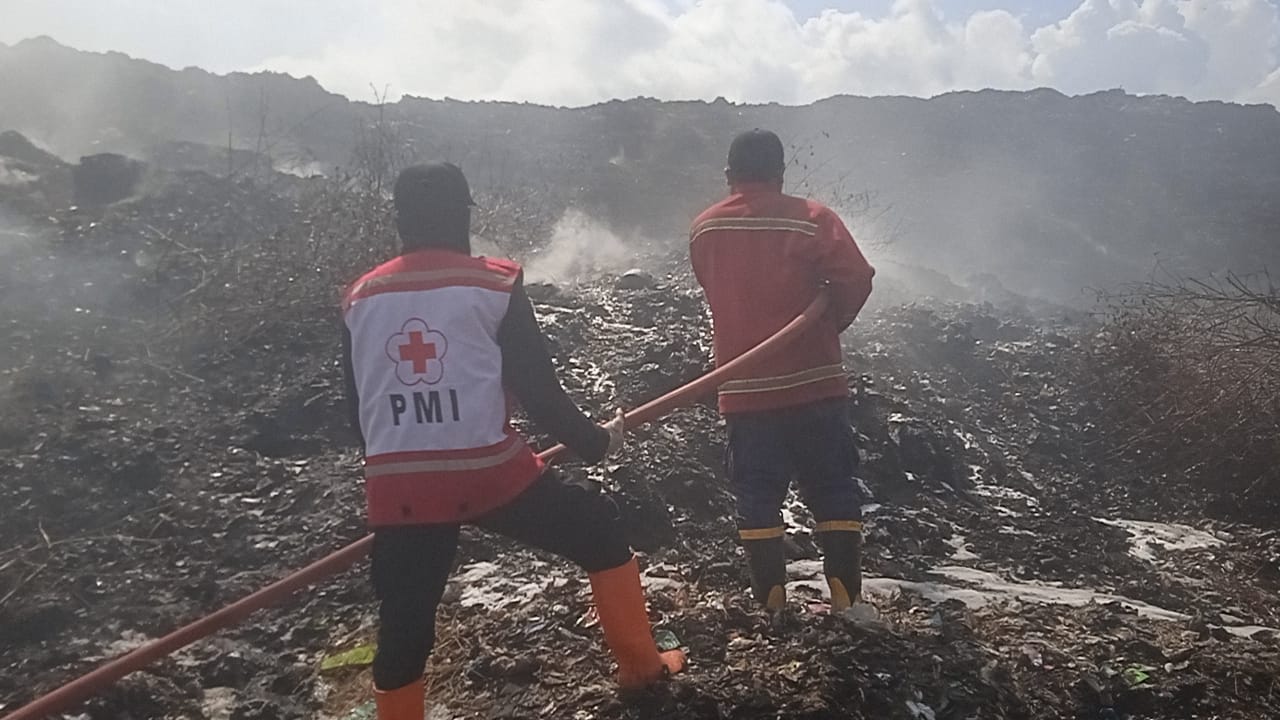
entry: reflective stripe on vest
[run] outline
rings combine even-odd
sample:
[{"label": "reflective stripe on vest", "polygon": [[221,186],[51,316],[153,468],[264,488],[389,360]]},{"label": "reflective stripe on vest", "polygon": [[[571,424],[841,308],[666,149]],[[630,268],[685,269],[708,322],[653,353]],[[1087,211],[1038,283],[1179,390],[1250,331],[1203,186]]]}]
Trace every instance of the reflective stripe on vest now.
[{"label": "reflective stripe on vest", "polygon": [[371,458],[366,461],[365,475],[370,478],[397,475],[425,473],[440,473],[485,470],[502,465],[516,456],[525,449],[524,444],[512,434],[496,445],[478,449],[472,452],[452,453],[445,451],[387,454]]}]

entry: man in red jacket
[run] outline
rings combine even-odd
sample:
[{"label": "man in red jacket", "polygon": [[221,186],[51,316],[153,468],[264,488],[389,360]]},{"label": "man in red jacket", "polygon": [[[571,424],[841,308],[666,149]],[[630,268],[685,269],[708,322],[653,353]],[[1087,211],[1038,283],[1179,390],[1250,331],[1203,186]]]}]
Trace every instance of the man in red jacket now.
[{"label": "man in red jacket", "polygon": [[372,665],[378,720],[422,720],[424,713],[423,671],[434,642],[434,616],[454,561],[461,523],[479,526],[567,558],[587,571],[603,634],[618,663],[618,682],[625,688],[640,688],[684,667],[680,651],[659,653],[651,634],[637,564],[623,534],[614,504],[598,491],[564,483],[540,461],[510,424],[511,401],[519,400],[529,417],[588,462],[598,462],[622,443],[622,414],[602,428],[586,417],[563,391],[515,263],[471,256],[469,238],[471,196],[464,176],[457,166],[443,163],[411,167],[401,173],[394,187],[396,221],[404,253],[369,272],[350,287],[343,299],[343,364],[353,423],[363,442],[368,520],[373,529],[372,582],[379,601],[378,649]]},{"label": "man in red jacket", "polygon": [[739,536],[748,558],[754,595],[768,609],[784,607],[786,574],[781,507],[793,479],[815,519],[834,611],[846,609],[860,598],[862,534],[861,495],[855,473],[859,461],[847,412],[848,385],[842,362],[840,334],[853,321],[869,296],[874,273],[836,213],[817,202],[783,194],[784,152],[780,139],[772,132],[757,129],[737,135],[730,146],[726,173],[730,196],[704,211],[693,223],[690,240],[692,265],[713,313],[715,362],[720,366],[771,336],[801,312],[825,284],[831,304],[825,317],[786,347],[756,365],[748,377],[724,383],[719,392],[719,405],[728,427],[726,470],[736,501]]}]

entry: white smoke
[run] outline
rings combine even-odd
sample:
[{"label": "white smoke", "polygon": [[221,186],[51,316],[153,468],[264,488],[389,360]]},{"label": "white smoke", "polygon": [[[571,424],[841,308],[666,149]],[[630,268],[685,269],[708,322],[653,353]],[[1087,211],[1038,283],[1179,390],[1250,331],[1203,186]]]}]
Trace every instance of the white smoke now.
[{"label": "white smoke", "polygon": [[525,277],[531,282],[546,282],[570,284],[604,274],[621,272],[629,268],[635,257],[628,243],[600,223],[576,209],[569,209],[555,224],[551,238],[545,247],[526,262]]},{"label": "white smoke", "polygon": [[11,166],[9,162],[4,158],[0,158],[0,187],[12,189],[23,189],[33,184],[38,180],[37,176],[26,171],[16,166]]},{"label": "white smoke", "polygon": [[[0,206],[0,262],[8,262],[7,256],[19,249],[24,249],[34,244],[36,240],[35,234],[26,223],[6,215],[4,209]],[[5,268],[3,272],[7,273],[9,269]],[[0,179],[4,175],[0,173]]]}]

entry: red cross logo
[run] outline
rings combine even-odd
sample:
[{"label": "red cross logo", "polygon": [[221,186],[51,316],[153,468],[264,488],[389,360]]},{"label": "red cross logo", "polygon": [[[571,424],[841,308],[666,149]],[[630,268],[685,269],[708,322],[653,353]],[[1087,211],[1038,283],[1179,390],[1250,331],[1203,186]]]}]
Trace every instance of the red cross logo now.
[{"label": "red cross logo", "polygon": [[404,385],[437,384],[444,378],[444,361],[449,343],[443,333],[432,329],[421,318],[412,318],[404,323],[400,332],[391,336],[386,343],[386,355],[395,365],[396,378]]},{"label": "red cross logo", "polygon": [[415,374],[425,374],[427,370],[427,361],[437,359],[437,352],[435,343],[426,343],[423,338],[425,333],[415,330],[408,333],[409,339],[408,343],[399,346],[399,360],[411,362]]}]

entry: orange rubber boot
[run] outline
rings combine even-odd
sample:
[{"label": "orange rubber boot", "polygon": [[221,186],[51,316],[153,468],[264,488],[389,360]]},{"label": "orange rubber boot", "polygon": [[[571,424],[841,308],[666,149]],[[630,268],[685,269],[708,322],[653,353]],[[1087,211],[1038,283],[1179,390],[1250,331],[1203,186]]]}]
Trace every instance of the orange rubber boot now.
[{"label": "orange rubber boot", "polygon": [[618,567],[588,575],[600,622],[605,639],[619,666],[617,681],[623,689],[640,689],[662,680],[666,675],[680,672],[685,666],[685,656],[680,649],[659,653],[653,638],[649,622],[636,558],[632,557],[630,561]]},{"label": "orange rubber boot", "polygon": [[406,686],[393,690],[386,691],[375,688],[375,702],[378,720],[423,720],[425,714],[424,681],[420,679]]}]

